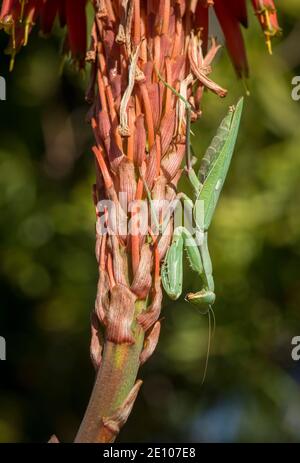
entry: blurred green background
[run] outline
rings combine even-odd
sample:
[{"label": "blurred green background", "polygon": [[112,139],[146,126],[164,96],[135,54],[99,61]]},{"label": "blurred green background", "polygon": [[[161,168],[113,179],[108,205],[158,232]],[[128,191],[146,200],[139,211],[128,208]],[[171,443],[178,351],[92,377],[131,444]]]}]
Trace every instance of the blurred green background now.
[{"label": "blurred green background", "polygon": [[[274,56],[267,55],[262,34],[251,10],[249,30],[245,34],[251,71],[250,87],[251,97],[247,99],[237,147],[232,166],[210,233],[210,245],[218,298],[215,307],[217,325],[205,383],[201,385],[206,353],[208,328],[207,319],[181,300],[175,304],[165,300],[161,338],[156,352],[139,374],[145,381],[131,417],[119,437],[119,441],[173,442],[194,441],[250,442],[255,441],[300,441],[300,364],[291,360],[291,338],[300,334],[300,104],[291,99],[291,77],[300,74],[300,3],[295,0],[278,2],[284,35],[274,43]],[[55,432],[62,441],[72,441],[83,415],[93,383],[94,372],[89,360],[89,316],[94,303],[97,274],[94,252],[94,212],[91,196],[91,186],[94,180],[92,156],[88,150],[93,138],[84,118],[88,108],[84,101],[85,76],[79,76],[68,66],[59,75],[61,35],[57,33],[51,40],[42,40],[35,31],[27,48],[18,55],[14,72],[8,75],[8,58],[1,55],[0,74],[7,78],[7,102],[0,102],[0,334],[7,340],[7,362],[0,362],[0,442],[44,442]],[[194,149],[203,152],[228,104],[232,104],[243,91],[242,83],[237,80],[224,50],[214,70],[214,80],[231,90],[225,102],[207,93],[203,100],[203,117],[194,129]],[[186,268],[186,289],[196,289],[196,279]],[[2,51],[8,38],[2,32],[0,39]]]}]

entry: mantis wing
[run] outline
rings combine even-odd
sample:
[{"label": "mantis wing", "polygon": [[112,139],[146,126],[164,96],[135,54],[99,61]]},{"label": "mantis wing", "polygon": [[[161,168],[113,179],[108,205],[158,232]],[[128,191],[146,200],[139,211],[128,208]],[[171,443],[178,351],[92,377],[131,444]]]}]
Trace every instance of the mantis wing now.
[{"label": "mantis wing", "polygon": [[212,166],[218,155],[221,151],[225,143],[231,126],[233,115],[233,111],[229,110],[228,112],[221,122],[214,137],[213,138],[203,157],[201,161],[200,166],[198,173],[198,177],[202,185],[203,185],[206,178]]},{"label": "mantis wing", "polygon": [[198,200],[204,200],[204,230],[208,230],[223,186],[225,181],[232,157],[237,137],[243,105],[243,97],[238,102],[234,110],[230,126],[226,140],[220,152],[215,159],[204,182],[203,186],[199,194]]}]

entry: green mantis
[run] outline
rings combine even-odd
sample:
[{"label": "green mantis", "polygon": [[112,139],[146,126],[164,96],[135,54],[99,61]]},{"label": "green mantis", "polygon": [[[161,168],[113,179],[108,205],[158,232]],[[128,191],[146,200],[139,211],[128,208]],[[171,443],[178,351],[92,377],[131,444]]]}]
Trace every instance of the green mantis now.
[{"label": "green mantis", "polygon": [[[186,118],[186,171],[194,192],[194,201],[182,192],[177,195],[178,199],[184,200],[194,224],[195,238],[186,227],[182,226],[175,227],[171,244],[167,252],[161,271],[161,276],[164,289],[170,298],[174,300],[178,299],[182,293],[183,273],[183,253],[185,248],[192,270],[199,275],[201,288],[198,292],[186,294],[185,299],[189,302],[202,309],[208,314],[209,328],[208,346],[203,381],[206,375],[211,341],[211,322],[210,313],[214,317],[212,306],[215,301],[214,282],[212,274],[212,264],[208,248],[207,234],[228,172],[238,133],[243,106],[243,97],[238,102],[236,107],[230,107],[227,114],[224,118],[204,155],[197,175],[192,167],[190,138],[191,118],[192,107],[187,100],[163,79],[157,68],[155,68],[158,78],[185,104]],[[144,179],[143,180],[152,212],[152,201],[151,194]],[[160,227],[154,210],[155,223],[158,230],[163,231],[165,226]]]},{"label": "green mantis", "polygon": [[[185,200],[185,204],[190,210],[195,226],[195,238],[186,227],[180,226],[175,228],[173,238],[162,267],[162,281],[165,291],[171,299],[176,300],[182,294],[183,268],[183,250],[185,249],[193,271],[199,275],[201,289],[194,293],[188,293],[185,298],[189,302],[200,307],[210,309],[215,300],[214,283],[212,272],[212,265],[208,248],[207,235],[230,164],[232,157],[237,137],[243,105],[243,98],[241,98],[235,107],[230,107],[228,113],[222,121],[217,132],[203,158],[197,176],[191,165],[190,157],[189,132],[187,131],[187,174],[193,189],[195,202],[182,193],[180,197]],[[190,125],[190,106],[187,110],[187,130]],[[186,106],[189,103],[185,101]]]},{"label": "green mantis", "polygon": [[191,164],[190,143],[189,139],[190,133],[190,120],[191,108],[188,102],[176,92],[177,96],[183,100],[186,106],[186,116],[187,120],[186,129],[186,170],[193,189],[195,202],[182,193],[178,196],[185,200],[185,204],[190,210],[190,215],[195,224],[195,239],[186,227],[180,226],[175,228],[172,241],[163,264],[161,273],[163,286],[169,297],[174,300],[178,299],[182,292],[183,272],[183,252],[185,248],[192,270],[199,275],[201,288],[198,292],[186,294],[185,299],[208,313],[209,327],[209,334],[206,360],[202,383],[204,382],[208,365],[211,339],[211,322],[210,313],[214,316],[212,306],[215,301],[214,282],[212,274],[212,264],[208,248],[207,235],[230,164],[232,157],[237,137],[243,106],[243,97],[238,102],[236,107],[230,107],[228,113],[222,121],[210,145],[203,156],[197,176]]}]

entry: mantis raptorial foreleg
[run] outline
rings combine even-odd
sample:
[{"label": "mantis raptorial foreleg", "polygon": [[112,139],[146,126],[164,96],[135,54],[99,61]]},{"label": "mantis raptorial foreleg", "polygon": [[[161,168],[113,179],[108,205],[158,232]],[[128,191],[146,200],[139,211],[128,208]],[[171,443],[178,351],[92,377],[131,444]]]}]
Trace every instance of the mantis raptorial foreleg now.
[{"label": "mantis raptorial foreleg", "polygon": [[192,270],[198,274],[202,283],[203,288],[199,291],[195,293],[188,293],[185,299],[192,303],[195,303],[197,307],[202,307],[208,315],[208,322],[209,326],[208,333],[208,339],[206,359],[202,382],[204,382],[208,366],[208,362],[210,351],[212,330],[211,323],[211,315],[213,318],[213,328],[215,325],[214,313],[212,309],[212,305],[215,300],[214,287],[214,283],[212,275],[212,267],[207,245],[207,233],[205,233],[203,244],[199,247],[189,231],[184,227],[177,227],[174,231],[174,236],[162,269],[162,282],[164,287],[170,298],[176,299],[182,294],[183,270],[183,249],[185,248]]},{"label": "mantis raptorial foreleg", "polygon": [[196,293],[187,293],[186,300],[199,306],[206,306],[211,305],[215,302],[214,285],[214,281],[212,275],[212,267],[207,245],[207,233],[205,233],[202,245],[198,245],[196,241],[192,236],[188,229],[180,226],[174,230],[173,239],[162,268],[162,279],[163,285],[169,297],[174,300],[179,298],[182,292],[183,270],[183,250],[185,249],[192,270],[198,274],[200,278],[202,289]]}]

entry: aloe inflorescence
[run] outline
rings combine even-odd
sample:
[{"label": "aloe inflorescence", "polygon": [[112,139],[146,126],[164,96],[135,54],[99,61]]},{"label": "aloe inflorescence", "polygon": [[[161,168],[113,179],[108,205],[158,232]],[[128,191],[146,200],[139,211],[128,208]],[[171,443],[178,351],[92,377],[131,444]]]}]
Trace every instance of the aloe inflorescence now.
[{"label": "aloe inflorescence", "polygon": [[[161,266],[173,236],[173,220],[166,221],[163,209],[155,209],[156,223],[155,231],[149,218],[152,213],[150,202],[157,200],[170,202],[176,198],[178,181],[182,175],[188,124],[183,99],[190,103],[192,121],[198,120],[202,112],[201,102],[205,88],[223,99],[228,91],[210,77],[213,62],[220,46],[209,32],[209,16],[215,14],[224,33],[227,48],[239,77],[246,78],[249,73],[241,26],[247,26],[246,0],[93,0],[94,16],[88,50],[86,36],[86,0],[3,0],[0,16],[0,26],[10,37],[7,51],[11,56],[11,69],[14,63],[16,53],[27,44],[29,33],[36,23],[44,34],[50,33],[56,18],[67,28],[64,51],[69,53],[81,69],[89,62],[90,80],[85,99],[90,105],[88,118],[94,137],[92,152],[95,160],[96,180],[93,190],[96,215],[96,252],[99,274],[95,307],[92,314],[91,358],[98,374],[91,399],[75,442],[112,442],[128,417],[141,384],[136,378],[138,369],[154,351],[160,334],[160,316],[162,301]],[[252,0],[252,5],[262,27],[269,51],[270,39],[280,32],[273,0]],[[147,226],[143,233],[138,218],[142,199],[148,204]],[[110,212],[104,200],[109,201],[115,208],[115,219],[112,224],[109,219]]]}]

